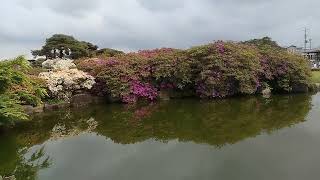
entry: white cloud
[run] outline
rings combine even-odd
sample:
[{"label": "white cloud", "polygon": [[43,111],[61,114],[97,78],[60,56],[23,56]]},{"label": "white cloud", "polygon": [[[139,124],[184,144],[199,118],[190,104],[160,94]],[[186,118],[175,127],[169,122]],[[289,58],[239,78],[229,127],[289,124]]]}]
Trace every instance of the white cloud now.
[{"label": "white cloud", "polygon": [[132,50],[161,47],[165,46],[183,48],[219,39],[228,40],[243,40],[265,36],[270,36],[283,45],[297,44],[302,46],[303,38],[303,26],[311,27],[314,45],[320,45],[320,37],[318,21],[320,17],[320,12],[316,9],[320,4],[318,0],[297,1],[285,0],[271,1],[253,0],[227,0],[223,1],[213,0],[157,0],[153,1],[141,0],[110,0],[106,1],[100,0],[24,0],[3,0],[0,9],[1,22],[0,27],[0,58],[12,57],[21,54],[29,54],[30,50],[41,46],[45,39],[55,33],[62,33],[72,35],[79,39],[89,41],[97,44],[101,47],[108,47],[126,50]]}]

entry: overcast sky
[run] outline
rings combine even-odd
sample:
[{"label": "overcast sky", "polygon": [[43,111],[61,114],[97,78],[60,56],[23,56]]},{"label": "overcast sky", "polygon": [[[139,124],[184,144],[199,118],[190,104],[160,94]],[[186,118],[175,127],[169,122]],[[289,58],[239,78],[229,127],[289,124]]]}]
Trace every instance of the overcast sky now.
[{"label": "overcast sky", "polygon": [[1,0],[0,13],[0,58],[7,58],[19,55],[29,55],[30,50],[40,48],[46,38],[57,33],[72,35],[78,39],[94,43],[101,47],[115,48],[127,51],[165,47],[185,48],[218,40],[244,40],[266,36],[270,36],[284,46],[293,44],[303,46],[303,28],[308,26],[315,46],[320,45],[320,12],[318,8],[320,4],[320,0],[306,0],[302,1],[290,0]]}]

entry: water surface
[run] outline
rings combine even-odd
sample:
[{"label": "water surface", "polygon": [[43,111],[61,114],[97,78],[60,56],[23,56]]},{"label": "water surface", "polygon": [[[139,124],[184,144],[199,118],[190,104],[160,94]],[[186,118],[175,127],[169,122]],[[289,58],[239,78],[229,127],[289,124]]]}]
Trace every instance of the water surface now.
[{"label": "water surface", "polygon": [[146,105],[127,106],[118,104],[93,106],[88,108],[66,110],[41,114],[37,115],[33,121],[19,125],[19,127],[9,132],[3,132],[0,136],[0,175],[15,175],[18,180],[30,179],[49,180],[103,180],[108,179],[112,180],[133,179],[140,180],[187,179],[224,179],[263,180],[278,179],[285,180],[318,179],[320,175],[319,167],[320,161],[319,151],[320,147],[320,94],[316,95],[288,95],[274,96],[268,100],[260,97],[244,97],[213,101],[203,101],[195,99],[174,100]]}]

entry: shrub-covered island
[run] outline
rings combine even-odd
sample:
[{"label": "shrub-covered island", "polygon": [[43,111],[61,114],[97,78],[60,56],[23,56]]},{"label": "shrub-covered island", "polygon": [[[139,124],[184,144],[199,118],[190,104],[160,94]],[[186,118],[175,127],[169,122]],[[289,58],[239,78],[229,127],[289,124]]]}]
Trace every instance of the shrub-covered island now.
[{"label": "shrub-covered island", "polygon": [[46,60],[40,59],[30,65],[22,56],[12,60],[0,61],[0,124],[9,124],[17,120],[26,120],[28,118],[21,105],[27,105],[37,107],[44,103],[61,102],[70,102],[74,95],[86,92],[113,102],[134,103],[140,100],[149,101],[155,101],[162,98],[193,97],[210,99],[221,98],[238,95],[251,95],[264,93],[270,91],[274,93],[284,93],[307,92],[311,85],[311,72],[307,60],[301,56],[289,53],[268,38],[259,39],[243,42],[231,42],[217,41],[210,44],[190,48],[186,50],[167,48],[126,53],[110,49],[99,49],[91,43],[78,41],[71,36],[55,35],[47,41],[41,50],[32,51],[34,56],[45,56]]}]

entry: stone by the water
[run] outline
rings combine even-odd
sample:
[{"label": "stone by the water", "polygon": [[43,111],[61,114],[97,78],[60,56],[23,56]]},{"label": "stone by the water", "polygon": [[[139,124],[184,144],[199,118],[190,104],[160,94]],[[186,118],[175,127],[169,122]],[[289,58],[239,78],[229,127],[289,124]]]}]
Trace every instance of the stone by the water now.
[{"label": "stone by the water", "polygon": [[0,175],[0,180],[3,180],[1,179],[6,180],[16,180],[15,176],[13,175],[11,176],[2,178]]},{"label": "stone by the water", "polygon": [[261,91],[263,92],[261,92],[263,96],[263,97],[268,98],[270,97],[272,92],[270,88],[265,88],[265,89]]}]

